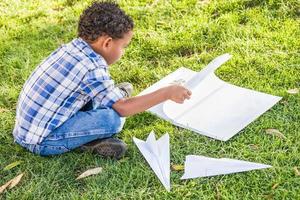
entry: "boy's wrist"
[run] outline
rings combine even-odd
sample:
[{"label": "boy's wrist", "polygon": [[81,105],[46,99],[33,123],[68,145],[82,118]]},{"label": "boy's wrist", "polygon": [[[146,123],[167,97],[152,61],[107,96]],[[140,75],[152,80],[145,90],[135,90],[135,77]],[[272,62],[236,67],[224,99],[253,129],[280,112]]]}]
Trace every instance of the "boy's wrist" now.
[{"label": "boy's wrist", "polygon": [[170,86],[168,86],[163,88],[162,87],[162,91],[164,100],[169,100],[171,98],[170,89],[171,89]]}]

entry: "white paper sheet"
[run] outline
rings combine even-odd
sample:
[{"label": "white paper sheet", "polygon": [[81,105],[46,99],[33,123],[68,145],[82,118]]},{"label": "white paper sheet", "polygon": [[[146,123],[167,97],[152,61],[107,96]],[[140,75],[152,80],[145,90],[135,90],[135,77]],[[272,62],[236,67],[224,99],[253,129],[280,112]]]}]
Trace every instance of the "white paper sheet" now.
[{"label": "white paper sheet", "polygon": [[206,177],[220,175],[235,173],[249,171],[259,169],[263,169],[272,167],[273,166],[263,164],[244,161],[225,158],[218,159],[206,157],[205,156],[187,155],[186,158],[184,170],[184,175],[180,178],[183,179],[188,179],[200,177]]},{"label": "white paper sheet", "polygon": [[205,68],[198,73],[185,68],[180,68],[164,78],[149,88],[143,91],[140,95],[149,93],[153,91],[169,84],[179,79],[184,79],[186,87],[190,88],[193,93],[190,100],[186,100],[184,104],[178,104],[169,100],[149,109],[149,111],[170,122],[176,125],[219,140],[226,141],[232,137],[265,112],[278,102],[282,98],[279,97],[236,86],[225,82],[219,79],[213,72],[222,64],[231,58],[230,54],[225,54],[216,58]]},{"label": "white paper sheet", "polygon": [[229,60],[232,57],[229,53],[219,56],[210,62],[204,69],[197,73],[189,80],[184,84],[186,88],[192,90],[199,85],[199,83],[203,80],[209,75],[213,73],[218,68],[223,64]]},{"label": "white paper sheet", "polygon": [[148,163],[168,192],[169,190],[170,192],[170,153],[169,140],[169,136],[167,133],[157,140],[155,139],[155,135],[153,131],[149,134],[149,135],[146,141],[141,140],[134,137],[133,140],[142,154],[145,158]]}]

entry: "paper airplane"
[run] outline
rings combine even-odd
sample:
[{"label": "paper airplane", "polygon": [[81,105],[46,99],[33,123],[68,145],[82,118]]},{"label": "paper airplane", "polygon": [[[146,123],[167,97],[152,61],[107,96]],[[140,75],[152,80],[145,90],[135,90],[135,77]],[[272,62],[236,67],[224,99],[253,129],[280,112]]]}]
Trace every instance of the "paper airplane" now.
[{"label": "paper airplane", "polygon": [[134,137],[133,140],[142,154],[145,158],[148,163],[168,192],[169,190],[170,192],[170,154],[169,141],[169,137],[168,133],[167,133],[157,140],[155,139],[155,135],[153,131],[149,134],[149,135],[146,141],[141,140]]},{"label": "paper airplane", "polygon": [[260,169],[269,168],[273,166],[256,163],[225,158],[218,159],[206,157],[204,156],[188,155],[185,162],[184,175],[180,178],[183,179],[187,179],[201,177],[206,177],[220,175],[235,173],[253,170]]}]

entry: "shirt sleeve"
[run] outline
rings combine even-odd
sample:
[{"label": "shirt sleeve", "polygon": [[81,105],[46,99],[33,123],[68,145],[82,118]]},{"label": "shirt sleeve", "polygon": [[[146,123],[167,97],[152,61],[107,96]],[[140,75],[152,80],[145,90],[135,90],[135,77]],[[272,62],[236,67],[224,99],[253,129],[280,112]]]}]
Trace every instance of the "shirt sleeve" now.
[{"label": "shirt sleeve", "polygon": [[108,107],[112,107],[113,104],[124,97],[122,93],[119,88],[115,87],[114,82],[110,77],[110,75],[103,69],[101,69],[97,68],[87,73],[86,77],[84,78],[82,86],[82,90],[89,96],[96,101],[97,101],[103,106]]}]

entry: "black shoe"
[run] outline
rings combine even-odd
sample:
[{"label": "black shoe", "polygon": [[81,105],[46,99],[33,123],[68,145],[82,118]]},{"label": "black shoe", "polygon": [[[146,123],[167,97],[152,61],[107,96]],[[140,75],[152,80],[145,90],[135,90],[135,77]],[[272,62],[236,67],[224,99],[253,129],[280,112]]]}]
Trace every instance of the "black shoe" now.
[{"label": "black shoe", "polygon": [[119,159],[124,156],[125,153],[127,149],[126,144],[122,141],[116,138],[110,138],[106,139],[96,140],[79,147],[84,151],[87,151],[101,155],[103,157],[108,157],[112,158]]},{"label": "black shoe", "polygon": [[116,87],[118,87],[124,95],[124,97],[128,98],[129,96],[130,98],[133,92],[133,86],[132,84],[127,82],[122,82],[124,83],[117,84]]}]

